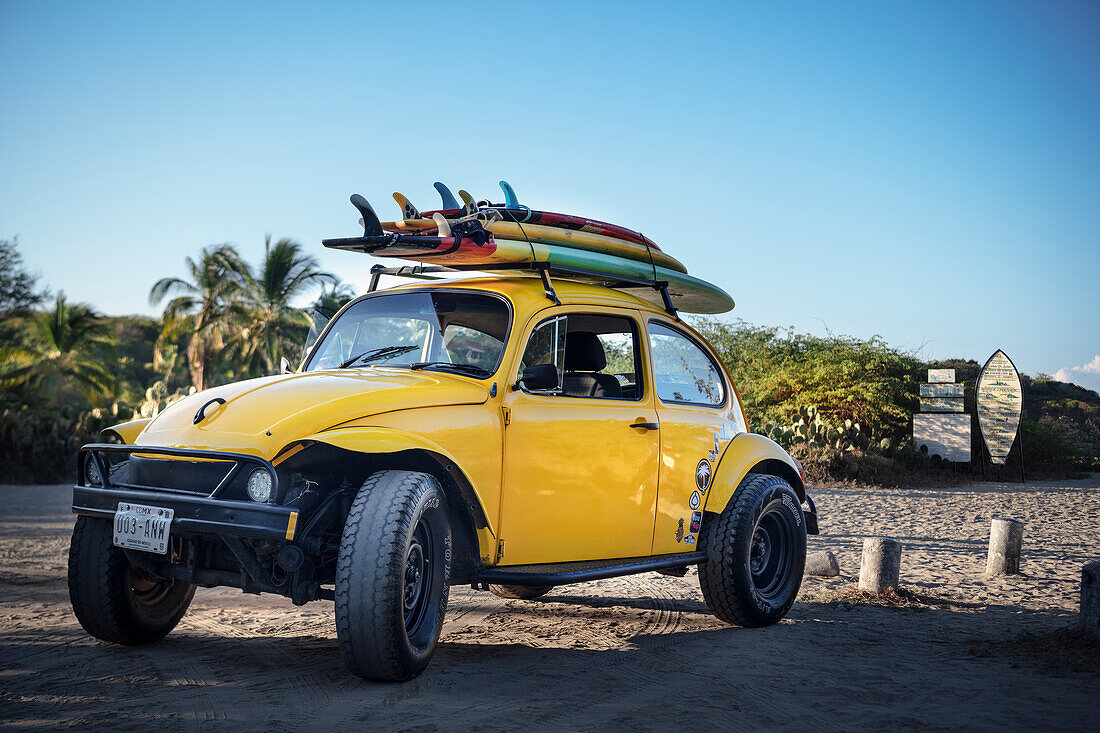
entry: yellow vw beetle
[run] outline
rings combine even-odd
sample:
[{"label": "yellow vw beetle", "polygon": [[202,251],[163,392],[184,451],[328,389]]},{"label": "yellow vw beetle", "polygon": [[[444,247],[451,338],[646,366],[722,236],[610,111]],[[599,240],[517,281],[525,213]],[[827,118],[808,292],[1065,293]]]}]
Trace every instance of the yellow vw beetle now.
[{"label": "yellow vw beetle", "polygon": [[585,282],[558,280],[552,300],[538,278],[503,276],[421,283],[369,293],[348,304],[324,329],[297,371],[213,388],[179,401],[151,420],[135,420],[109,429],[122,443],[85,445],[72,510],[78,514],[69,557],[69,588],[75,615],[91,635],[128,646],[159,640],[178,623],[198,586],[226,586],[287,596],[296,604],[333,599],[340,648],[351,671],[368,679],[405,680],[426,668],[439,638],[451,585],[462,583],[509,598],[536,599],[555,586],[649,571],[681,575],[696,564],[705,600],[719,619],[744,626],[774,625],[792,606],[802,578],[807,533],[817,533],[817,519],[797,462],[767,438],[749,433],[736,391],[715,353],[696,332],[672,314],[625,292]]}]

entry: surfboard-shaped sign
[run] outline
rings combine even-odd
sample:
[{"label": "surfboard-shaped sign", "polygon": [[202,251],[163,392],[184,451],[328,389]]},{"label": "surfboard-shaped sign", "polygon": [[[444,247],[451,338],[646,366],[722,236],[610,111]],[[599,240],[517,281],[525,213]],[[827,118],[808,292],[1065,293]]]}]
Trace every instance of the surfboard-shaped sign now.
[{"label": "surfboard-shaped sign", "polygon": [[997,350],[984,365],[977,383],[977,410],[978,420],[985,444],[993,464],[1004,464],[1015,440],[1019,425],[1022,407],[1022,387],[1018,372],[1009,357],[1001,350]]}]

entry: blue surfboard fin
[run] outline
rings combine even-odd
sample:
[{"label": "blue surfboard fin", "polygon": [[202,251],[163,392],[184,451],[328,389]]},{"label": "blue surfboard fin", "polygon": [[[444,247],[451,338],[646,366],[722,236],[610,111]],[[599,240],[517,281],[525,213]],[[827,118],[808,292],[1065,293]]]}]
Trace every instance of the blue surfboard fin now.
[{"label": "blue surfboard fin", "polygon": [[442,200],[442,208],[445,210],[460,209],[462,208],[446,185],[438,181],[433,184],[440,195]]},{"label": "blue surfboard fin", "polygon": [[505,195],[505,207],[511,209],[521,208],[515,193],[512,187],[508,182],[502,180],[498,183]]}]

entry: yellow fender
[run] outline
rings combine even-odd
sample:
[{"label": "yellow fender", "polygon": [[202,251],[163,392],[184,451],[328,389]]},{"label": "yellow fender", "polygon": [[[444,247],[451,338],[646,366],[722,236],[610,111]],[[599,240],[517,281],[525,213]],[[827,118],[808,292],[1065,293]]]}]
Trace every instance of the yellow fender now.
[{"label": "yellow fender", "polygon": [[325,431],[302,439],[302,442],[309,441],[321,442],[342,449],[359,453],[389,453],[418,448],[439,454],[453,460],[439,445],[420,435],[403,431],[380,427],[348,427]]},{"label": "yellow fender", "polygon": [[724,510],[747,473],[752,472],[776,475],[788,480],[800,499],[805,499],[805,489],[796,463],[782,447],[764,436],[752,433],[739,433],[727,446],[719,463],[704,505],[704,510],[719,514]]},{"label": "yellow fender", "polygon": [[[304,438],[299,442],[318,442],[355,453],[374,454],[394,453],[413,449],[419,449],[438,455],[461,473],[458,462],[445,450],[434,442],[414,433],[384,427],[350,427],[330,430]],[[472,493],[487,527],[475,527],[481,558],[495,558],[497,544],[490,517],[486,511],[478,491],[463,474],[463,480],[474,489]],[[293,449],[283,451],[283,456],[292,453]],[[276,457],[276,463],[281,461]]]},{"label": "yellow fender", "polygon": [[101,435],[107,436],[113,435],[119,438],[124,444],[133,445],[140,433],[152,418],[140,418],[105,428],[101,431]]}]

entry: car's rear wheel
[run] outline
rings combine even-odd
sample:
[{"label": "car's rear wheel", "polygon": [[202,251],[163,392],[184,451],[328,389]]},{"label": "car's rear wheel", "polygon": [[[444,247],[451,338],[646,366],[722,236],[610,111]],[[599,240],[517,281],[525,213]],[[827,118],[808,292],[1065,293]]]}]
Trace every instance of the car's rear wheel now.
[{"label": "car's rear wheel", "polygon": [[431,659],[441,631],[448,597],[451,559],[451,535],[445,497],[437,480],[429,474],[409,471],[381,471],[370,476],[358,492],[345,523],[337,567],[335,610],[338,638],[344,659],[351,672],[370,680],[409,680],[422,672]]},{"label": "car's rear wheel", "polygon": [[806,537],[805,520],[798,497],[789,483],[777,476],[749,473],[740,484],[731,502],[705,532],[705,546],[708,558],[699,568],[700,585],[706,602],[716,616],[729,623],[751,627],[771,625],[783,618],[793,604],[800,586],[806,557]]},{"label": "car's rear wheel", "polygon": [[545,586],[526,586],[489,584],[489,590],[500,598],[511,599],[531,600],[536,599],[546,594],[555,587],[551,585]]},{"label": "car's rear wheel", "polygon": [[80,515],[74,528],[68,560],[68,583],[72,607],[79,623],[90,634],[102,640],[125,645],[140,645],[160,639],[174,628],[185,613],[195,592],[195,585],[182,580],[164,580],[151,577],[130,562],[123,550],[113,545],[113,530],[110,520]]}]

